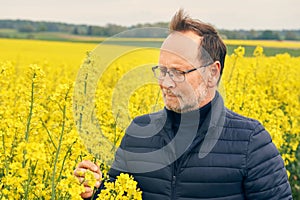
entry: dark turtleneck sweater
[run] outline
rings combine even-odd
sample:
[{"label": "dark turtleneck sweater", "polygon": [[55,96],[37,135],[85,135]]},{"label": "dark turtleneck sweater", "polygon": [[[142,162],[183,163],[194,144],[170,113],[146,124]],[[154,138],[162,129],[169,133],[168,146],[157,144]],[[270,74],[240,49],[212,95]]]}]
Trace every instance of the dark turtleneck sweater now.
[{"label": "dark turtleneck sweater", "polygon": [[209,103],[202,107],[198,109],[191,111],[183,113],[179,113],[169,110],[165,108],[167,115],[167,120],[171,126],[168,126],[169,132],[173,133],[168,136],[170,141],[175,140],[173,145],[175,156],[180,159],[175,159],[174,166],[176,169],[180,162],[184,161],[186,155],[198,142],[196,141],[201,141],[202,136],[200,136],[200,131],[199,131],[205,120],[205,125],[203,126],[208,126],[210,120],[211,112],[211,101]]},{"label": "dark turtleneck sweater", "polygon": [[196,130],[199,130],[204,121],[210,114],[211,106],[211,102],[209,102],[209,103],[202,107],[196,110],[191,111],[184,113],[178,113],[171,110],[165,109],[167,113],[167,117],[171,122],[174,135],[175,136],[178,131],[179,127],[180,126],[182,117],[186,117],[189,121],[187,125],[192,125],[190,126],[197,125],[198,122],[198,129]]}]

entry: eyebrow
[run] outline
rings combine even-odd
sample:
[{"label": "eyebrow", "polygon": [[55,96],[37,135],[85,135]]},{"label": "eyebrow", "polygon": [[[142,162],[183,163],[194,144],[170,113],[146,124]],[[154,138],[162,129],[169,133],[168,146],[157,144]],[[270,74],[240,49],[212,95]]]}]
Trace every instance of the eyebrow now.
[{"label": "eyebrow", "polygon": [[[183,64],[169,64],[171,65],[158,64],[158,66],[162,67],[166,67],[170,69],[174,69],[180,71],[182,71],[189,70],[188,66]],[[180,68],[185,68],[183,69],[178,69]],[[194,66],[189,66],[192,67]]]}]

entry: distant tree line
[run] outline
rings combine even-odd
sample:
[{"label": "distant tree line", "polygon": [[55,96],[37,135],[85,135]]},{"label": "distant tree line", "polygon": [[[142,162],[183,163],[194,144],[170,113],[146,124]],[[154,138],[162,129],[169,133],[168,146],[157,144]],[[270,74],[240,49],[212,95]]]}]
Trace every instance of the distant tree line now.
[{"label": "distant tree line", "polygon": [[[136,28],[155,27],[164,28],[168,28],[168,23],[164,22],[139,24],[127,27],[114,24],[108,24],[104,26],[80,25],[71,24],[55,22],[38,21],[22,20],[0,20],[0,29],[13,29],[19,32],[27,33],[42,32],[59,32],[72,34],[79,35],[98,36],[109,37],[125,31],[130,30]],[[224,39],[253,39],[276,40],[300,40],[300,30],[230,30],[220,29],[219,31]],[[132,32],[128,32],[128,34],[122,34],[128,37],[164,37],[168,34],[165,30],[160,31],[147,29]]]},{"label": "distant tree line", "polygon": [[236,39],[255,40],[300,40],[300,30],[251,30],[227,30],[221,29],[219,31],[223,38],[230,39]]}]

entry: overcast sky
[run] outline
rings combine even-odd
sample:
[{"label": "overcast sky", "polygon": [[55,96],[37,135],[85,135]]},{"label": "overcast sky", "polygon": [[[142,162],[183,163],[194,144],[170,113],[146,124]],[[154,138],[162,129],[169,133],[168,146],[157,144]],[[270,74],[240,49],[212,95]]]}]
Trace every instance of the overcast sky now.
[{"label": "overcast sky", "polygon": [[251,0],[247,1],[239,0],[205,0],[131,0],[0,0],[0,19],[28,19],[38,21],[53,21],[80,24],[99,25],[103,26],[109,23],[128,26],[140,23],[152,22],[169,22],[172,16],[179,8],[183,8],[189,13],[192,18],[196,18],[214,25],[219,29],[223,28],[230,29],[300,29],[300,0]]}]

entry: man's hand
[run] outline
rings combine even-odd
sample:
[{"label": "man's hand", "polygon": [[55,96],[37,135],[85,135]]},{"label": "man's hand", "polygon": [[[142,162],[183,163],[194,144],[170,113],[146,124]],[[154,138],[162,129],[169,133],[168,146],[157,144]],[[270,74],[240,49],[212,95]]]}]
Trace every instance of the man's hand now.
[{"label": "man's hand", "polygon": [[85,188],[85,192],[81,193],[81,197],[84,198],[88,198],[92,196],[93,194],[93,187],[91,188],[85,178],[85,174],[89,169],[92,173],[93,172],[95,179],[97,180],[95,186],[97,189],[101,184],[101,180],[102,174],[99,167],[94,163],[88,160],[87,160],[79,163],[77,168],[74,171],[74,175],[78,178],[79,182],[84,184]]}]

